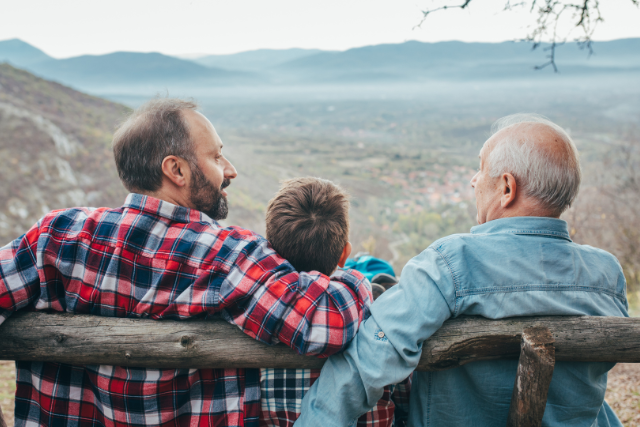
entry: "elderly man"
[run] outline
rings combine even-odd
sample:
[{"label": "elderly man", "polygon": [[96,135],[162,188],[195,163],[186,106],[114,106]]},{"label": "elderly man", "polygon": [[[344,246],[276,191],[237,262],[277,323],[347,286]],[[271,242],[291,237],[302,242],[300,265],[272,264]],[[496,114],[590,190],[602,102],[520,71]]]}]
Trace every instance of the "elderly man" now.
[{"label": "elderly man", "polygon": [[[370,291],[363,277],[356,272],[340,271],[329,278],[317,272],[299,273],[274,251],[263,237],[236,227],[222,228],[216,221],[227,217],[226,188],[237,172],[222,153],[222,143],[211,123],[189,102],[172,99],[159,99],[142,106],[115,132],[113,146],[117,168],[122,182],[132,193],[121,208],[75,208],[49,213],[21,237],[0,249],[0,324],[15,311],[23,308],[116,317],[164,319],[206,318],[219,313],[255,339],[268,343],[283,342],[302,354],[329,355],[341,350],[353,338],[370,300]],[[16,426],[258,426],[261,408],[259,369],[149,369],[91,365],[75,366],[56,363],[17,362]]]},{"label": "elderly man", "polygon": [[[485,143],[480,153],[480,169],[470,182],[476,193],[478,225],[468,234],[453,235],[437,241],[408,263],[402,273],[400,284],[386,292],[371,306],[371,314],[345,352],[329,359],[318,380],[304,398],[301,416],[295,426],[349,426],[357,416],[372,406],[381,395],[383,386],[399,381],[411,374],[420,359],[422,345],[447,319],[463,315],[476,315],[494,319],[517,316],[560,315],[627,316],[626,283],[619,262],[607,252],[571,242],[566,222],[558,218],[578,194],[581,175],[576,148],[566,132],[543,117],[532,115],[515,115],[498,120],[492,137]],[[414,373],[408,426],[500,426],[506,424],[516,371],[517,360],[474,362],[451,370]],[[604,400],[609,363],[580,363],[558,362],[554,372],[543,422],[543,426],[608,426],[621,424]]]}]

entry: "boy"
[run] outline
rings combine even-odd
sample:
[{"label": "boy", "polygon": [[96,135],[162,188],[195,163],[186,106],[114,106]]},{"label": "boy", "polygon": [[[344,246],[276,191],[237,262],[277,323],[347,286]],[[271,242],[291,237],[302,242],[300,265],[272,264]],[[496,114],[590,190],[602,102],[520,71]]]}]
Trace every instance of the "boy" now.
[{"label": "boy", "polygon": [[[298,271],[317,271],[330,275],[339,267],[343,267],[351,252],[351,245],[348,240],[349,232],[349,201],[345,191],[331,182],[323,179],[306,177],[287,180],[269,203],[266,216],[266,230],[267,238],[276,252],[291,263]],[[291,427],[300,414],[300,405],[304,395],[319,376],[321,370],[309,369],[261,369],[260,383],[262,408],[260,422],[261,426]],[[378,405],[359,419],[357,426],[393,426],[394,414],[407,413],[397,408],[391,398],[393,387],[388,387]],[[403,384],[402,393],[408,393],[408,384]],[[409,401],[402,395],[403,401]]]}]

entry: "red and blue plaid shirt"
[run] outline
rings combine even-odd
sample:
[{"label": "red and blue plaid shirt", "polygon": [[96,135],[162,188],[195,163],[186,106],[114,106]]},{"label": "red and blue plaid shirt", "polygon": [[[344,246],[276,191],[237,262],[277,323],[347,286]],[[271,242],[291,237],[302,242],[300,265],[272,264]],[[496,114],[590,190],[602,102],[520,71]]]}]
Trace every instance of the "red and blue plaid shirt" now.
[{"label": "red and blue plaid shirt", "polygon": [[[319,273],[299,273],[273,250],[265,239],[249,231],[234,227],[223,228],[200,212],[132,193],[121,208],[77,208],[53,212],[47,215],[24,235],[0,249],[0,324],[19,308],[89,314],[114,317],[148,317],[154,319],[206,318],[220,314],[259,341],[270,344],[283,342],[301,354],[325,357],[342,350],[354,336],[371,303],[371,293],[362,275],[354,271],[337,271],[331,279]],[[74,366],[55,363],[18,362],[15,419],[18,426],[258,426],[260,414],[260,374],[258,369],[142,369],[100,365]]]}]

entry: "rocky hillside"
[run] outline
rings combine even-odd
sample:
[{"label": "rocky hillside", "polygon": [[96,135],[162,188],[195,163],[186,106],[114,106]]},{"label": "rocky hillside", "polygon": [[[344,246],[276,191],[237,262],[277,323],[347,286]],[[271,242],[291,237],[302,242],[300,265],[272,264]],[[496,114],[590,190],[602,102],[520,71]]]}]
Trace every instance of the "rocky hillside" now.
[{"label": "rocky hillside", "polygon": [[127,112],[127,107],[81,93],[64,86],[38,78],[29,73],[6,64],[0,64],[0,183],[0,246],[21,235],[44,214],[51,210],[76,206],[119,206],[123,201],[126,193],[117,176],[110,145],[113,130]]}]

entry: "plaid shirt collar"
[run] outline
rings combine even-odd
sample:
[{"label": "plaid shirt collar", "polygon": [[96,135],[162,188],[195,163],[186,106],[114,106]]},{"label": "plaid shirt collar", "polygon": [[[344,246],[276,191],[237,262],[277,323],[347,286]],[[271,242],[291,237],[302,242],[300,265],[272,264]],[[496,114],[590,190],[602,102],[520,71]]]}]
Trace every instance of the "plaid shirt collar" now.
[{"label": "plaid shirt collar", "polygon": [[183,223],[196,222],[204,222],[219,226],[217,222],[202,212],[182,206],[178,206],[163,200],[148,196],[136,193],[130,193],[124,201],[123,209],[132,209],[158,216],[177,222]]}]

